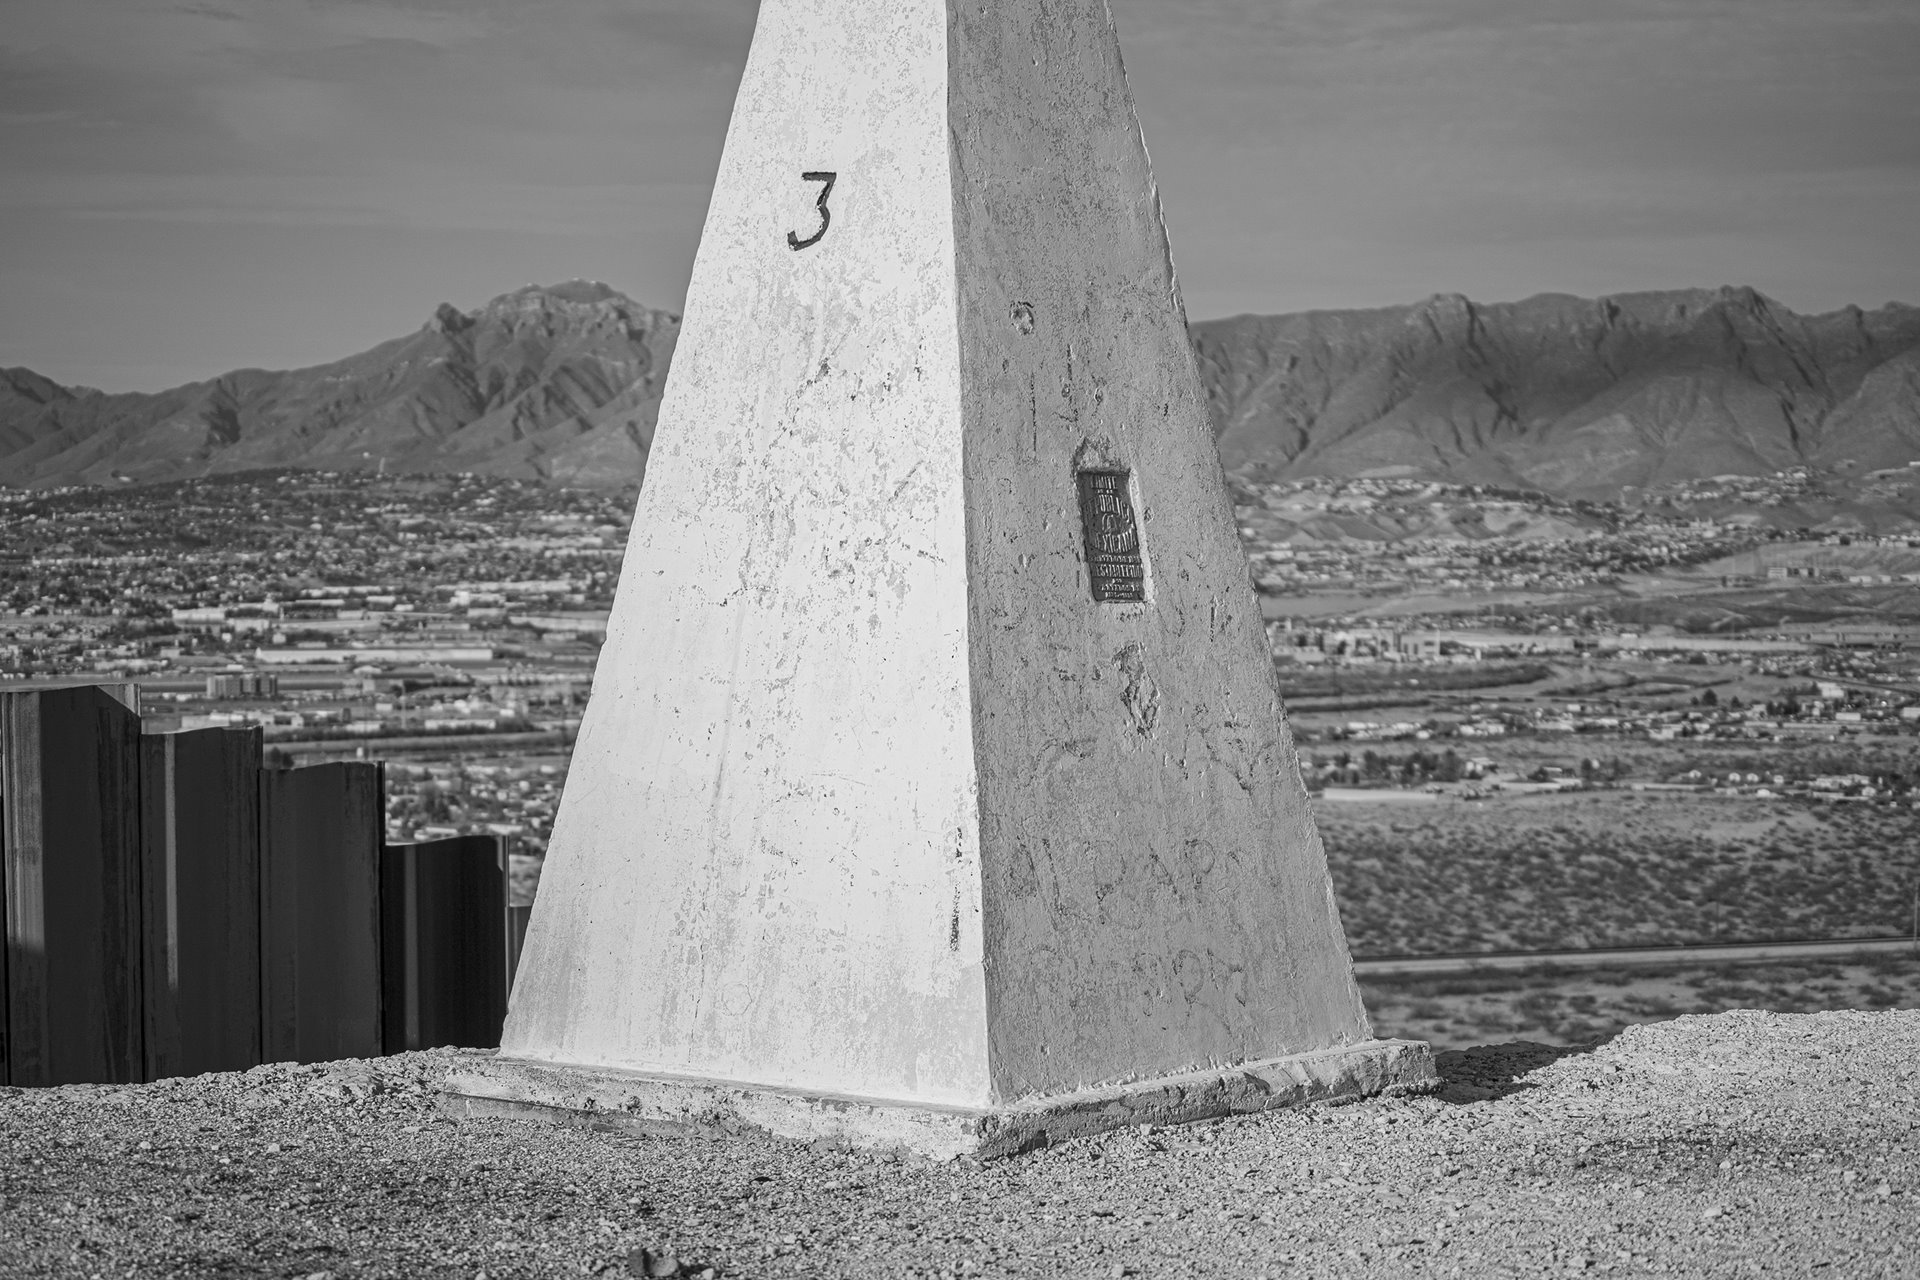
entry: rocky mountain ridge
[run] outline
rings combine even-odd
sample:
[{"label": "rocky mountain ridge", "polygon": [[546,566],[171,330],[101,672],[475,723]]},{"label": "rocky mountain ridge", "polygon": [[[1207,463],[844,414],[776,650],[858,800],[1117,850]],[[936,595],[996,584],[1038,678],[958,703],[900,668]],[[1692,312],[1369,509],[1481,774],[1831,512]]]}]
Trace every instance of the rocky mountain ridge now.
[{"label": "rocky mountain ridge", "polygon": [[[1590,300],[1555,294],[1491,306],[1448,294],[1403,307],[1224,318],[1192,325],[1193,340],[1227,470],[1250,481],[1323,476],[1397,477],[1530,488],[1565,497],[1618,497],[1623,491],[1721,475],[1763,475],[1802,466],[1848,478],[1920,459],[1920,308],[1896,304],[1803,317],[1748,288],[1627,294]],[[420,330],[332,364],[284,372],[244,370],[156,394],[115,394],[63,386],[27,369],[0,369],[0,484],[37,486],[161,480],[266,466],[485,472],[604,487],[635,484],[643,470],[680,321],[594,282],[524,287],[468,312],[442,303]]]},{"label": "rocky mountain ridge", "polygon": [[549,287],[527,286],[466,313],[442,303],[420,330],[332,364],[284,372],[244,370],[155,394],[113,394],[60,386],[26,369],[0,370],[0,484],[33,485],[152,481],[270,466],[482,473],[543,477],[566,484],[631,483],[642,471],[680,320],[674,314],[647,309],[602,284],[576,281]]},{"label": "rocky mountain ridge", "polygon": [[1920,459],[1920,308],[1898,305],[1802,317],[1749,288],[1629,294],[1591,300],[1554,294],[1492,306],[1445,294],[1404,308],[1225,318],[1192,327],[1226,468],[1250,479],[1314,476],[1404,477],[1531,488],[1564,497],[1612,498],[1629,486],[1643,488],[1720,475],[1764,475],[1805,465],[1847,476]]}]

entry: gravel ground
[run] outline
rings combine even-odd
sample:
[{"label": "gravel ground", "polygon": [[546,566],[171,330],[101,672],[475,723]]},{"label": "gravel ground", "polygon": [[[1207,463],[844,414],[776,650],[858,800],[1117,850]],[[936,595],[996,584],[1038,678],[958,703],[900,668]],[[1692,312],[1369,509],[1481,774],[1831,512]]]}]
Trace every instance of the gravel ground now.
[{"label": "gravel ground", "polygon": [[1745,1011],[1631,1028],[1591,1049],[1512,1044],[1443,1054],[1440,1094],[1117,1133],[990,1164],[935,1163],[745,1137],[647,1138],[510,1121],[448,1122],[434,1107],[434,1083],[457,1054],[447,1051],[122,1086],[0,1091],[0,1274],[11,1276],[511,1277],[650,1274],[748,1276],[1516,1276],[1586,1274],[1920,1276],[1920,1011],[1780,1015]]}]

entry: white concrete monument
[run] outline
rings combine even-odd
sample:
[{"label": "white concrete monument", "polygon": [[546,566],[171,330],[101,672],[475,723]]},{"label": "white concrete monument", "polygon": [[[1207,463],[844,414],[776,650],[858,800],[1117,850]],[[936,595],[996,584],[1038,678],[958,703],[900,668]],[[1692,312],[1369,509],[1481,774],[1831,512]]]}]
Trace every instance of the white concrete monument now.
[{"label": "white concrete monument", "polygon": [[734,1124],[940,1153],[1002,1153],[1090,1129],[1267,1108],[1334,1094],[1425,1087],[1434,1076],[1425,1044],[1374,1040],[1356,985],[1216,455],[1156,194],[1105,0],[764,0],[689,289],[686,313],[608,632],[561,806],[499,1056],[449,1082],[455,1113],[596,1114],[597,1122]]}]

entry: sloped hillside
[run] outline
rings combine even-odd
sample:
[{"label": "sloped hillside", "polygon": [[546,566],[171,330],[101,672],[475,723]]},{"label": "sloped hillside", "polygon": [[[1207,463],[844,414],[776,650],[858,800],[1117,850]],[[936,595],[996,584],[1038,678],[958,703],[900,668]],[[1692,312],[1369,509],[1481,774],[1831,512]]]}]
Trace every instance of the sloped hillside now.
[{"label": "sloped hillside", "polygon": [[333,364],[286,372],[245,370],[153,395],[113,395],[63,388],[23,369],[0,374],[0,483],[101,483],[116,479],[151,481],[263,466],[388,467],[399,470],[470,471],[589,483],[608,476],[627,483],[643,469],[679,318],[642,307],[602,284],[572,282],[547,288],[529,286],[465,313],[443,304],[420,330]]},{"label": "sloped hillside", "polygon": [[1920,458],[1920,308],[1895,305],[1804,318],[1748,288],[1623,295],[1592,300],[1550,294],[1511,304],[1482,305],[1452,294],[1407,307],[1228,319],[1194,325],[1195,343],[1228,470],[1254,478],[1377,475],[1524,486],[1567,496],[1606,497],[1622,489],[1727,474],[1763,474],[1803,464],[1856,473]]},{"label": "sloped hillside", "polygon": [[[1194,325],[1193,337],[1226,468],[1250,481],[1317,476],[1396,476],[1533,488],[1565,497],[1616,498],[1624,488],[1810,466],[1843,479],[1920,458],[1920,308],[1897,305],[1804,318],[1747,288],[1621,295],[1593,300],[1554,295],[1487,306],[1451,294],[1403,308],[1228,318]],[[287,372],[247,370],[153,395],[117,395],[61,386],[27,369],[0,369],[0,484],[33,485],[163,480],[261,466],[470,471],[610,487],[635,483],[643,468],[680,322],[597,283],[522,288],[466,313],[443,304],[420,330],[333,364]]]}]

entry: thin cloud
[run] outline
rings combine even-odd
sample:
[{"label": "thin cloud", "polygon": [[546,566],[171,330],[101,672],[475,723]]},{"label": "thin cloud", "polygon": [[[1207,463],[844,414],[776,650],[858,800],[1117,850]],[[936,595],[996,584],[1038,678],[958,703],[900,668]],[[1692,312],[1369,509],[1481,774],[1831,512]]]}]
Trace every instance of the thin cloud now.
[{"label": "thin cloud", "polygon": [[[603,277],[655,305],[678,306],[758,7],[747,0],[11,0],[0,36],[0,217],[9,297],[25,300],[0,315],[0,363],[63,369],[193,366],[201,377],[240,363],[288,365],[332,358],[418,319],[423,297],[482,299],[523,278]],[[1747,282],[1803,310],[1920,295],[1910,224],[1920,188],[1920,8],[1910,0],[1111,0],[1193,315],[1388,304],[1448,289],[1488,298]],[[261,284],[300,302],[258,322]],[[190,336],[154,314],[193,316]]]},{"label": "thin cloud", "polygon": [[320,179],[294,183],[274,180],[220,182],[211,191],[202,181],[172,181],[141,175],[120,175],[94,182],[91,194],[69,188],[54,194],[0,196],[0,211],[55,211],[72,221],[256,227],[365,228],[425,232],[500,232],[560,239],[611,234],[641,218],[700,206],[708,192],[703,183],[604,183],[556,188],[542,184],[488,182],[483,186],[422,188],[412,199],[361,201],[342,196],[334,185]]},{"label": "thin cloud", "polygon": [[697,10],[676,4],[658,3],[640,7],[624,6],[606,11],[599,20],[605,27],[655,51],[665,51],[710,66],[737,66],[743,64],[759,9],[756,0],[718,0]]}]

